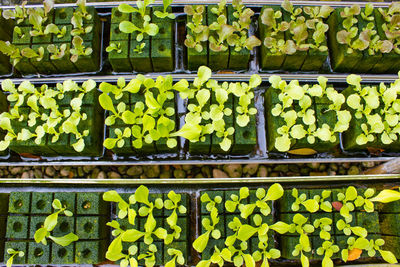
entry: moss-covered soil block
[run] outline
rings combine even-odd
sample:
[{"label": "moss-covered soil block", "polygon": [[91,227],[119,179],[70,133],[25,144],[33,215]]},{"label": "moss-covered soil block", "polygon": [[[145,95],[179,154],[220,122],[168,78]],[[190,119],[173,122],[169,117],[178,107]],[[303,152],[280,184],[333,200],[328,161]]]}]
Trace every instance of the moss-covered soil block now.
[{"label": "moss-covered soil block", "polygon": [[51,248],[51,263],[54,264],[73,264],[74,262],[74,245],[70,245],[66,247],[64,247],[54,243],[52,243]]},{"label": "moss-covered soil block", "polygon": [[52,211],[52,207],[53,195],[46,192],[32,192],[31,211],[32,214],[50,214]]},{"label": "moss-covered soil block", "polygon": [[102,197],[102,193],[98,192],[82,192],[77,195],[77,204],[76,213],[79,215],[107,215],[108,211],[109,203],[104,201]]},{"label": "moss-covered soil block", "polygon": [[[204,65],[208,67],[208,60],[209,46],[208,41],[206,42],[202,42],[201,44],[203,48],[202,51],[198,52],[193,48],[186,48],[186,52],[187,68],[192,71],[197,71],[199,67]],[[204,25],[208,25],[207,22],[207,18],[206,11],[207,13],[206,9],[203,14],[203,19],[202,24]],[[188,20],[186,24],[192,21],[192,17],[187,17],[187,21]],[[187,34],[191,34],[191,30],[187,27]]]},{"label": "moss-covered soil block", "polygon": [[[52,233],[53,235],[58,237],[60,236],[64,236],[72,232],[77,233],[77,231],[75,231],[75,219],[74,217],[60,216],[58,218],[58,222],[56,226],[53,230]],[[78,228],[79,229],[85,226],[83,225],[76,224],[80,226],[76,228]],[[80,239],[84,239],[79,235]]]},{"label": "moss-covered soil block", "polygon": [[[9,242],[5,242],[4,257],[4,262],[8,262],[6,261],[10,258],[10,254],[7,253],[7,249],[11,248],[17,251],[22,251],[26,252],[28,248],[28,242],[8,241]],[[15,264],[25,264],[27,260],[28,255],[25,253],[25,255],[22,257],[14,257],[13,262]]]},{"label": "moss-covered soil block", "polygon": [[[238,125],[236,120],[240,114],[237,112],[236,108],[238,105],[239,99],[234,96],[234,111],[233,109],[234,117],[234,126],[235,130],[234,135],[234,143],[232,148],[231,153],[237,155],[241,155],[248,154],[254,151],[257,144],[257,134],[256,115],[250,115],[250,120],[247,126],[241,127]],[[248,108],[254,108],[254,103],[252,103]]]},{"label": "moss-covered soil block", "polygon": [[[347,53],[347,45],[339,44],[336,38],[336,33],[344,29],[342,25],[343,19],[340,15],[340,12],[343,11],[343,8],[336,8],[332,13],[328,19],[329,29],[328,34],[329,46],[331,57],[331,64],[334,71],[340,72],[344,72],[349,73],[356,69],[360,61],[363,57],[363,53],[357,50],[352,53]],[[358,26],[358,24],[354,26]]]},{"label": "moss-covered soil block", "polygon": [[103,262],[105,253],[105,242],[103,241],[77,241],[75,245],[75,263],[78,264],[97,264],[101,262]]},{"label": "moss-covered soil block", "polygon": [[45,245],[41,244],[43,243],[30,242],[28,244],[28,258],[27,263],[30,264],[47,264],[50,262],[50,258],[51,244]]},{"label": "moss-covered soil block", "polygon": [[[260,38],[262,44],[260,48],[261,55],[260,66],[262,70],[277,70],[281,69],[285,60],[286,55],[284,54],[275,54],[271,53],[269,49],[264,45],[264,41],[267,36],[267,26],[263,24],[262,24],[261,20],[261,16],[260,16],[258,21]],[[281,11],[281,8],[278,6],[264,6],[261,11],[261,15],[262,14],[266,8],[271,8],[275,11]],[[280,32],[276,37],[279,41],[279,39],[285,40],[285,38],[284,33]],[[279,24],[282,20],[282,18],[278,18],[277,21]]]},{"label": "moss-covered soil block", "polygon": [[8,209],[9,213],[11,213],[26,214],[30,212],[31,192],[12,192],[10,193]]},{"label": "moss-covered soil block", "polygon": [[65,206],[66,208],[74,213],[75,213],[76,194],[77,193],[69,192],[58,192],[54,193],[54,199],[59,199],[63,207]]},{"label": "moss-covered soil block", "polygon": [[28,238],[29,229],[28,224],[29,221],[29,217],[25,216],[8,216],[7,219],[7,223],[6,238],[15,239],[24,239]]},{"label": "moss-covered soil block", "polygon": [[[44,222],[46,218],[46,216],[30,216],[29,219],[30,220],[29,225],[30,225],[29,236],[30,239],[34,239],[34,235],[37,230],[44,226]],[[55,236],[57,236],[56,234]]]},{"label": "moss-covered soil block", "polygon": [[105,226],[105,219],[104,217],[94,216],[83,216],[81,217],[77,217],[76,220],[76,229],[75,233],[80,237],[78,238],[86,240],[89,239],[102,239],[106,237],[107,232],[103,230],[103,226]]},{"label": "moss-covered soil block", "polygon": [[[395,73],[397,74],[400,68],[400,63],[399,65],[400,58],[400,54],[395,52],[393,49],[390,53],[384,53],[382,56],[381,60],[375,64],[371,70],[371,72],[376,73]],[[379,10],[375,7],[374,12],[376,27],[377,32],[380,38],[380,40],[385,40],[389,39],[386,36],[385,32],[382,27],[382,26],[385,22],[383,17]],[[384,11],[387,12],[387,8],[383,8]]]},{"label": "moss-covered soil block", "polygon": [[[234,146],[234,135],[231,135],[228,137],[231,141],[232,145],[228,151],[224,151],[221,147],[220,144],[223,140],[223,138],[217,136],[216,132],[213,132],[211,140],[212,140],[211,147],[211,154],[224,154],[222,155],[230,154],[231,149],[232,151],[232,146]],[[225,122],[225,129],[227,129],[231,127],[234,127],[234,118],[231,116],[225,116],[225,114],[223,118]],[[227,101],[225,102],[224,106],[225,108],[229,108],[233,111],[231,112],[234,113],[233,96],[234,95],[230,94]],[[212,98],[211,103],[213,104],[217,104],[216,98],[214,92],[211,97]]]}]

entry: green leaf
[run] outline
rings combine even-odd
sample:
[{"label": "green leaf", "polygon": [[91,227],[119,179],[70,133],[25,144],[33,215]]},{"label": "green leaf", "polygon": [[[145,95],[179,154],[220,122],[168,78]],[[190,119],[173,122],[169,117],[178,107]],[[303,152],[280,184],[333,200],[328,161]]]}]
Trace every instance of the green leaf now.
[{"label": "green leaf", "polygon": [[49,232],[50,232],[54,229],[57,224],[58,218],[58,213],[54,213],[48,216],[47,216],[44,222],[44,228]]},{"label": "green leaf", "polygon": [[391,190],[387,189],[383,190],[378,194],[378,195],[373,198],[370,199],[370,201],[375,202],[387,203],[395,201],[400,200],[400,192],[398,191]]},{"label": "green leaf", "polygon": [[122,241],[127,242],[135,242],[139,239],[145,235],[146,234],[142,232],[135,229],[127,229],[122,235]]},{"label": "green leaf", "polygon": [[136,190],[135,194],[135,198],[137,202],[143,203],[149,206],[150,206],[150,203],[148,199],[149,193],[149,192],[148,188],[142,185]]},{"label": "green leaf", "polygon": [[283,222],[280,221],[270,226],[270,230],[271,229],[279,233],[280,234],[284,234],[288,232],[290,230],[291,226]]},{"label": "green leaf", "polygon": [[44,239],[45,241],[46,235],[47,237],[48,231],[44,228],[42,227],[40,228],[35,232],[34,237],[35,242],[38,243],[42,242]]},{"label": "green leaf", "polygon": [[267,194],[265,198],[265,200],[268,200],[273,201],[278,199],[282,197],[284,192],[283,187],[278,183],[276,183],[269,187]]},{"label": "green leaf", "polygon": [[151,23],[147,25],[146,25],[144,29],[147,34],[151,36],[154,36],[158,34],[159,29],[157,25],[152,23]]},{"label": "green leaf", "polygon": [[55,243],[64,247],[68,246],[70,244],[75,241],[79,240],[79,237],[73,233],[70,233],[64,236],[60,237],[49,236],[49,238],[53,240]]},{"label": "green leaf", "polygon": [[203,82],[204,82],[210,79],[211,77],[211,73],[212,75],[211,69],[205,66],[201,66],[201,68],[200,66],[198,70],[197,77]]},{"label": "green leaf", "polygon": [[308,257],[303,254],[303,252],[301,252],[301,261],[302,267],[309,267],[309,262]]},{"label": "green leaf", "polygon": [[252,226],[246,224],[244,225],[243,225],[239,228],[237,238],[241,241],[246,241],[252,237],[256,232],[257,234],[258,229]]},{"label": "green leaf", "polygon": [[207,245],[209,240],[210,232],[211,231],[208,231],[198,237],[193,243],[193,247],[196,251],[200,253],[203,252]]},{"label": "green leaf", "polygon": [[123,3],[118,6],[118,10],[123,13],[132,13],[138,11],[136,10],[138,9],[134,8],[128,4],[124,3]]},{"label": "green leaf", "polygon": [[384,260],[389,263],[392,264],[398,263],[398,262],[396,258],[392,252],[383,250],[379,250],[379,252]]},{"label": "green leaf", "polygon": [[132,23],[133,22],[127,21],[123,21],[119,24],[119,28],[121,32],[126,33],[132,33],[136,31],[140,31],[141,30]]},{"label": "green leaf", "polygon": [[243,257],[245,262],[245,266],[248,267],[254,267],[256,266],[255,262],[253,258],[250,254],[244,254]]},{"label": "green leaf", "polygon": [[117,114],[117,113],[114,107],[112,100],[110,96],[104,93],[102,93],[99,97],[99,102],[103,109],[108,110],[115,114]]},{"label": "green leaf", "polygon": [[60,200],[58,199],[54,199],[52,203],[52,207],[57,210],[58,208],[58,210],[62,209],[62,205]]},{"label": "green leaf", "polygon": [[307,200],[302,203],[307,210],[308,211],[312,213],[313,213],[319,210],[319,203],[314,199],[309,199]]}]

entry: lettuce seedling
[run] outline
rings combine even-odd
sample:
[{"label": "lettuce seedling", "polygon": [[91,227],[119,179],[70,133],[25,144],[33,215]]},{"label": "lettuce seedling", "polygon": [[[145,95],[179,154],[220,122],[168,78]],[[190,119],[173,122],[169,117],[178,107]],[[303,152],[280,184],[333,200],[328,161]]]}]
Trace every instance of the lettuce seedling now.
[{"label": "lettuce seedling", "polygon": [[0,40],[0,52],[1,52],[12,59],[13,61],[13,66],[17,65],[23,57],[21,53],[20,49],[13,45],[8,41],[4,42],[5,41]]},{"label": "lettuce seedling", "polygon": [[[164,207],[168,210],[172,210],[171,214],[166,220],[171,229],[175,230],[172,234],[168,234],[165,240],[165,244],[169,244],[172,243],[173,239],[179,239],[182,228],[177,225],[178,217],[177,210],[181,214],[185,214],[187,210],[185,206],[179,204],[181,201],[181,196],[180,194],[176,194],[174,191],[170,191],[167,196],[168,196],[168,199],[164,201]],[[175,256],[180,257],[176,255],[175,253]]]},{"label": "lettuce seedling", "polygon": [[207,211],[209,211],[211,220],[208,218],[203,218],[202,222],[202,226],[205,228],[206,232],[202,234],[194,241],[192,245],[194,249],[200,253],[203,252],[207,245],[211,234],[214,239],[218,239],[221,237],[221,233],[216,227],[220,220],[218,216],[218,210],[216,207],[216,205],[221,203],[222,199],[220,196],[216,196],[213,201],[205,192],[200,199],[202,203],[207,203],[206,206]]},{"label": "lettuce seedling", "polygon": [[299,196],[298,194],[298,190],[295,188],[294,187],[292,191],[292,195],[295,199],[295,202],[293,202],[291,208],[293,211],[297,211],[300,209],[300,205],[303,205],[306,209],[308,211],[311,213],[313,213],[319,210],[319,202],[315,199],[307,199],[307,197],[305,193],[304,193]]},{"label": "lettuce seedling", "polygon": [[118,213],[118,217],[119,219],[123,219],[127,216],[128,216],[128,220],[131,225],[135,225],[135,219],[137,215],[136,210],[131,208],[130,206],[135,204],[137,202],[133,194],[129,198],[129,203],[122,199],[120,195],[115,191],[111,190],[112,191],[108,191],[103,194],[103,200],[106,201],[114,202],[118,203],[119,212]]},{"label": "lettuce seedling", "polygon": [[172,256],[173,258],[165,264],[165,267],[175,267],[177,262],[179,265],[183,265],[185,264],[185,260],[183,256],[183,253],[179,250],[171,248],[170,247],[167,251],[168,255]]},{"label": "lettuce seedling", "polygon": [[282,197],[284,192],[282,187],[280,184],[276,183],[272,185],[268,189],[267,193],[264,188],[258,188],[256,191],[256,196],[258,200],[254,203],[239,206],[239,209],[241,213],[241,217],[245,219],[252,214],[255,208],[257,207],[259,208],[261,213],[265,216],[267,216],[271,213],[271,209],[267,202],[270,201],[274,201]]},{"label": "lettuce seedling", "polygon": [[383,239],[379,238],[380,239],[372,240],[374,239],[369,240],[369,245],[366,249],[369,257],[373,257],[376,255],[376,251],[380,252],[379,253],[385,261],[391,264],[393,264],[398,263],[398,262],[395,256],[391,251],[383,250],[381,248],[385,243],[385,241]]},{"label": "lettuce seedling", "polygon": [[209,26],[203,25],[203,21],[205,13],[205,7],[202,5],[196,6],[188,5],[183,9],[187,15],[192,17],[192,21],[187,23],[187,28],[191,30],[191,34],[188,33],[184,42],[185,46],[189,48],[194,48],[198,52],[203,52],[203,42],[207,42],[209,35]]},{"label": "lettuce seedling", "polygon": [[88,56],[92,54],[93,53],[93,49],[90,47],[85,47],[83,43],[83,39],[79,36],[74,36],[72,43],[73,47],[70,50],[71,56],[70,60],[75,63],[78,60],[79,56]]},{"label": "lettuce seedling", "polygon": [[156,245],[152,244],[150,244],[146,253],[141,254],[138,256],[138,260],[142,260],[142,258],[145,262],[145,266],[153,267],[154,266],[156,262],[156,258],[155,254],[157,253],[157,249]]},{"label": "lettuce seedling", "polygon": [[21,258],[24,257],[25,253],[24,251],[20,251],[12,249],[13,248],[8,248],[7,251],[8,254],[11,255],[7,261],[6,264],[7,267],[11,267],[13,263],[14,258],[17,256]]},{"label": "lettuce seedling", "polygon": [[21,6],[16,5],[14,9],[7,9],[2,12],[3,17],[8,20],[8,19],[12,19],[16,20],[17,24],[19,24],[23,22],[27,17],[28,19],[28,11],[25,7],[28,1],[23,1],[21,5]]},{"label": "lettuce seedling", "polygon": [[106,47],[106,52],[111,53],[109,52],[115,51],[119,54],[122,53],[121,43],[119,42],[111,42],[107,48]]},{"label": "lettuce seedling", "polygon": [[[228,248],[231,252],[233,258],[233,262],[234,266],[238,267],[243,265],[251,267],[256,267],[255,262],[252,256],[249,252],[246,252],[248,248],[248,246],[247,242],[241,242],[240,245],[239,249],[236,248],[232,246],[228,247]],[[234,255],[237,254],[236,256]]]},{"label": "lettuce seedling", "polygon": [[[384,23],[382,24],[382,28],[384,32],[386,37],[386,38],[389,39],[384,41],[389,41],[391,43],[392,49],[395,53],[400,54],[399,43],[400,45],[400,34],[398,31],[398,19],[397,19],[399,15],[399,3],[395,2],[394,2],[390,4],[388,9],[378,8],[379,11],[382,15],[384,19]],[[390,47],[390,44],[386,43],[387,49]]]},{"label": "lettuce seedling", "polygon": [[254,49],[253,48],[261,45],[261,41],[254,35],[248,37],[248,33],[250,26],[251,22],[251,18],[255,13],[249,8],[247,8],[243,5],[242,0],[232,0],[232,5],[235,11],[234,10],[233,16],[235,19],[232,23],[233,28],[235,29],[235,33],[230,35],[227,39],[229,45],[234,46],[234,50],[238,52],[245,48],[250,51]]},{"label": "lettuce seedling", "polygon": [[321,239],[325,240],[329,240],[331,239],[331,235],[330,232],[332,228],[331,226],[332,224],[332,219],[331,219],[327,217],[323,217],[325,218],[316,219],[313,223],[314,228],[317,229],[319,228],[320,229],[320,233],[319,235]]},{"label": "lettuce seedling", "polygon": [[163,12],[158,11],[158,10],[153,13],[159,18],[163,18],[167,17],[171,19],[175,19],[175,15],[173,13],[169,13],[167,10],[170,5],[172,4],[173,0],[163,0]]},{"label": "lettuce seedling", "polygon": [[261,251],[258,250],[254,252],[252,256],[255,262],[258,262],[262,260],[261,266],[265,267],[269,267],[269,263],[268,260],[271,259],[277,259],[281,257],[281,253],[278,249],[272,248],[269,250],[267,250],[268,246],[268,244],[264,242],[259,242],[258,247]]},{"label": "lettuce seedling", "polygon": [[127,4],[121,4],[118,6],[118,10],[123,13],[139,13],[143,21],[143,25],[136,25],[129,21],[123,21],[119,24],[119,28],[121,32],[128,33],[138,32],[136,39],[139,42],[141,42],[146,34],[150,36],[154,36],[158,34],[159,29],[157,25],[153,23],[150,23],[151,17],[146,14],[146,9],[150,4],[154,3],[154,0],[146,0],[142,1],[136,1],[137,9]]},{"label": "lettuce seedling", "polygon": [[317,254],[321,256],[323,255],[324,256],[322,262],[322,267],[326,267],[333,266],[333,261],[331,259],[332,255],[339,252],[339,246],[333,244],[333,242],[327,240],[322,243],[322,246],[317,249]]},{"label": "lettuce seedling", "polygon": [[216,246],[214,246],[214,250],[213,254],[210,259],[206,260],[202,259],[196,266],[197,267],[208,267],[212,264],[216,264],[220,267],[224,266],[224,263],[227,262],[231,262],[231,260],[232,254],[231,256],[231,251],[228,250],[228,248],[225,248],[221,250]]},{"label": "lettuce seedling", "polygon": [[216,37],[213,36],[215,35],[210,34],[209,39],[209,46],[211,50],[216,52],[225,51],[229,48],[226,42],[229,37],[235,32],[235,28],[232,26],[227,24],[227,19],[225,15],[220,15],[217,19],[217,21],[213,23],[209,26],[209,30],[216,33]]},{"label": "lettuce seedling", "polygon": [[67,30],[66,26],[63,26],[60,31],[57,25],[53,24],[48,24],[45,29],[44,31],[44,35],[46,35],[51,33],[57,36],[57,38],[63,38],[65,35],[67,31]]},{"label": "lettuce seedling", "polygon": [[51,44],[47,46],[47,49],[50,54],[51,54],[50,57],[51,60],[54,60],[63,58],[65,55],[66,50],[67,46],[66,44],[61,44],[58,48],[56,45],[52,44]]},{"label": "lettuce seedling", "polygon": [[33,30],[29,32],[31,36],[42,36],[48,34],[49,34],[49,32],[45,32],[44,23],[47,21],[48,17],[48,13],[53,9],[54,5],[54,0],[47,0],[43,1],[43,8],[29,9],[28,11],[30,24],[33,25]]},{"label": "lettuce seedling", "polygon": [[311,250],[311,246],[310,241],[308,235],[309,234],[314,232],[314,226],[310,224],[307,224],[308,218],[305,218],[303,215],[299,214],[295,214],[293,218],[293,222],[290,226],[289,232],[292,233],[297,233],[300,235],[299,240],[299,244],[296,245],[295,248],[292,253],[293,256],[297,256],[300,255],[300,259],[302,264],[302,266],[309,266],[309,261],[308,257],[302,252],[310,252]]},{"label": "lettuce seedling", "polygon": [[55,210],[54,213],[46,217],[45,221],[43,226],[36,231],[34,235],[34,238],[37,243],[42,243],[47,246],[47,242],[46,238],[53,240],[57,244],[64,247],[79,239],[78,236],[73,233],[70,233],[66,235],[61,237],[57,237],[51,236],[51,232],[57,224],[59,214],[62,213],[66,216],[70,217],[74,215],[72,212],[66,209],[66,206],[62,207],[61,201],[57,199],[53,199],[52,206]]}]

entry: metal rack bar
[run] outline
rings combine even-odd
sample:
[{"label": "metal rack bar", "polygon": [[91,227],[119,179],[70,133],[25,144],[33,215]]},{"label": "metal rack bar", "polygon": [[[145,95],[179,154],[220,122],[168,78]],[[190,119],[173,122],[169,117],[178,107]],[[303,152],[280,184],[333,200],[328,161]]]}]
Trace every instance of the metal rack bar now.
[{"label": "metal rack bar", "polygon": [[[308,5],[312,6],[329,5],[333,7],[341,7],[350,6],[353,4],[358,4],[361,6],[365,6],[366,4],[371,2],[366,2],[344,1],[340,2],[332,1],[322,1],[324,2],[316,1],[290,1],[295,5]],[[188,4],[193,5],[204,4],[202,5],[211,4],[215,4],[219,3],[219,0],[195,0],[191,1],[185,0],[174,0],[173,5],[176,6],[183,6]],[[113,2],[90,2],[85,5],[92,6],[102,8],[113,7],[117,6],[122,3],[126,3],[131,5],[135,5],[135,1],[117,1]],[[252,6],[263,5],[279,5],[284,1],[276,0],[269,1],[265,0],[246,0],[242,2],[246,5]],[[391,3],[385,2],[372,2],[372,4],[377,7],[387,7]],[[60,4],[55,4],[55,7],[73,7],[77,5],[74,3],[64,3]],[[155,0],[154,5],[161,5],[163,4],[162,0]],[[40,4],[30,4],[25,7],[34,7],[43,6]],[[11,9],[15,7],[12,5],[1,6],[4,9]],[[226,1],[231,4],[232,0],[231,0]]]},{"label": "metal rack bar", "polygon": [[288,159],[225,159],[195,160],[119,160],[98,160],[100,161],[92,160],[79,160],[75,161],[71,160],[55,161],[27,161],[13,162],[8,161],[0,162],[0,167],[36,166],[38,167],[53,166],[125,166],[144,165],[142,166],[155,165],[214,165],[237,164],[295,164],[318,163],[345,163],[353,162],[351,163],[372,162],[388,162],[396,157],[386,157],[360,158],[350,157],[348,158],[310,158]]},{"label": "metal rack bar", "polygon": [[400,179],[400,174],[392,175],[358,175],[328,176],[305,176],[283,177],[242,178],[204,178],[196,179],[198,178],[176,179],[7,179],[0,179],[0,184],[13,185],[83,185],[81,186],[90,185],[178,185],[183,184],[187,185],[192,184],[192,185],[219,184],[249,184],[272,183],[278,182],[281,183],[306,182],[325,182],[328,180],[331,182],[356,181],[368,181],[391,180],[396,180]]},{"label": "metal rack bar", "polygon": [[[136,78],[136,74],[120,74],[116,75],[90,76],[89,75],[81,76],[74,75],[54,77],[30,78],[10,78],[15,83],[20,83],[24,81],[29,81],[33,83],[56,83],[65,80],[72,80],[78,82],[82,82],[91,79],[97,82],[116,82],[118,78],[123,77],[128,80]],[[347,74],[306,74],[300,73],[296,74],[278,73],[256,73],[266,82],[271,75],[278,75],[285,80],[291,80],[295,79],[304,82],[315,82],[320,75],[328,78],[329,82],[333,82],[342,83],[346,82]],[[220,81],[248,81],[253,73],[216,73],[212,75],[212,79]],[[361,77],[364,83],[393,82],[400,77],[397,75],[386,75],[360,74]],[[151,74],[145,74],[144,76],[155,79],[159,76],[171,75],[174,80],[186,79],[192,82],[197,77],[196,73],[153,73]],[[0,79],[1,83],[4,79]]]}]

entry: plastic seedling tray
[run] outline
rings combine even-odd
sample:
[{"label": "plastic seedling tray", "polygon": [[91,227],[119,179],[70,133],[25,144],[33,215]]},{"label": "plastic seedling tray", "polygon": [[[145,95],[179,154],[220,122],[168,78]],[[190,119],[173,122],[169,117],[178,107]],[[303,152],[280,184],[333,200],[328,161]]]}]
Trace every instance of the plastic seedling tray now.
[{"label": "plastic seedling tray", "polygon": [[[400,154],[398,153],[383,153],[378,156],[374,156],[367,153],[350,153],[341,149],[336,153],[328,152],[305,156],[276,153],[270,153],[267,149],[267,144],[264,111],[264,93],[268,86],[267,80],[270,74],[262,74],[261,76],[264,82],[260,87],[255,90],[255,106],[259,112],[255,115],[257,146],[250,153],[242,155],[233,151],[227,155],[221,155],[210,149],[211,153],[204,153],[201,155],[196,155],[189,152],[190,148],[185,140],[179,138],[178,142],[180,149],[174,153],[167,153],[139,154],[134,151],[127,156],[117,156],[107,150],[101,157],[81,157],[77,156],[61,157],[23,158],[13,152],[8,156],[0,158],[0,165],[50,165],[54,164],[71,165],[84,165],[91,164],[96,165],[100,164],[105,165],[116,164],[120,165],[149,164],[222,164],[235,162],[236,163],[297,163],[320,162],[351,162],[374,161],[387,161]],[[211,78],[221,81],[248,81],[250,74],[215,74]],[[396,78],[392,75],[379,76],[375,75],[362,75],[363,83],[368,84],[375,84],[382,81],[387,83],[392,81]],[[186,112],[186,104],[178,96],[176,99],[177,129],[183,125],[184,116]],[[297,79],[301,82],[314,83],[319,75],[313,74],[303,75],[301,76],[290,74],[280,75],[283,79]],[[118,76],[101,76],[97,77],[73,77],[72,79],[78,82],[84,81],[89,78],[93,78],[98,84],[103,81],[112,83],[116,82]],[[334,87],[339,89],[343,87],[346,77],[345,75],[330,74],[326,76]],[[30,79],[36,86],[45,83],[52,87],[56,81],[58,82],[57,78],[49,78],[45,79]],[[191,82],[196,75],[173,74],[173,78],[176,80],[184,78]],[[123,75],[128,81],[136,76],[134,75]],[[14,79],[13,81],[17,84],[25,79]],[[104,131],[106,135],[111,134],[107,126]],[[161,149],[162,144],[157,144],[158,149]],[[148,77],[155,77],[158,75],[153,74]],[[235,137],[236,142],[240,139]],[[244,134],[239,131],[237,134]]]},{"label": "plastic seedling tray", "polygon": [[[249,187],[250,193],[249,203],[253,203],[254,190],[261,187],[267,188],[276,182],[280,182],[285,190],[284,196],[276,201],[269,203],[272,210],[271,217],[264,222],[270,224],[278,220],[290,221],[294,214],[289,207],[284,205],[288,201],[293,201],[290,190],[295,187],[302,193],[306,193],[309,197],[321,193],[322,189],[330,189],[334,195],[343,191],[350,185],[354,186],[362,192],[368,187],[374,188],[378,191],[398,185],[399,175],[359,176],[332,176],[328,181],[325,177],[305,177],[298,179],[299,183],[292,184],[295,178],[290,178],[291,182],[284,177],[262,178],[216,179],[186,179],[185,183],[178,179],[160,180],[155,184],[155,179],[127,179],[109,180],[97,179],[88,181],[84,179],[65,180],[61,179],[53,180],[14,180],[9,184],[1,180],[4,186],[0,188],[1,196],[11,199],[2,202],[6,203],[29,202],[29,197],[35,198],[31,192],[35,192],[37,200],[41,197],[60,198],[64,195],[76,196],[75,208],[70,209],[74,212],[74,217],[61,216],[58,220],[64,220],[60,229],[55,229],[61,233],[68,233],[67,227],[73,228],[82,240],[77,242],[71,252],[67,246],[59,258],[46,256],[62,249],[54,244],[46,246],[32,242],[17,242],[23,246],[17,248],[28,250],[28,257],[20,259],[24,262],[34,261],[39,264],[45,264],[51,262],[71,266],[72,262],[86,264],[98,263],[106,251],[98,250],[99,245],[108,246],[109,241],[102,241],[111,234],[105,223],[116,217],[118,210],[115,203],[102,202],[98,200],[102,193],[111,190],[116,190],[125,199],[134,192],[139,185],[147,183],[150,193],[150,201],[158,197],[165,199],[165,194],[172,190],[184,196],[181,203],[187,207],[187,215],[179,216],[178,220],[184,228],[180,239],[173,245],[180,250],[190,244],[193,240],[201,234],[201,218],[206,218],[208,213],[204,205],[200,201],[200,195],[206,192],[213,198],[218,195],[222,196],[223,203],[229,199],[231,194],[238,194],[239,189],[243,186]],[[400,211],[399,204],[395,201],[388,206],[376,205],[377,212],[371,213],[365,213],[358,209],[354,211],[355,222],[368,230],[368,236],[376,238],[380,235],[390,235],[394,242],[393,231],[398,231],[389,227]],[[30,221],[31,228],[40,223],[43,216],[38,216],[31,208],[21,214],[16,213],[13,204],[8,210],[2,209],[0,213],[8,217],[7,240],[6,246],[15,246],[10,237],[26,240],[30,239],[28,225]],[[282,235],[278,241],[270,244],[280,249],[290,249],[294,235]],[[88,202],[95,203],[107,204],[108,208],[103,211],[98,209],[87,211],[92,215],[86,215],[79,211],[81,206],[88,207]],[[222,222],[228,222],[239,214],[227,212],[220,203],[218,207]],[[198,258],[198,254],[192,250],[187,249],[187,265],[193,265]],[[313,214],[302,209],[298,211],[313,220],[317,218],[321,212]],[[155,209],[154,214],[155,220],[169,216],[168,212],[160,213]],[[314,245],[318,243],[318,231],[310,237]],[[378,226],[369,222],[378,220],[378,215],[381,211],[382,220]],[[339,220],[338,212],[324,214],[331,215],[333,220]],[[92,250],[92,257],[85,257],[84,250]],[[39,248],[46,253],[29,253],[30,246],[33,252]],[[221,232],[226,235],[231,235],[230,230],[221,228]],[[287,261],[277,260],[277,266],[283,266]],[[327,201],[338,201],[333,195]],[[367,259],[359,263],[369,263],[372,259]],[[319,185],[322,178],[324,179],[324,186]],[[340,244],[340,234],[335,239]],[[106,226],[102,232],[97,230]],[[282,254],[284,258],[290,259],[290,255],[286,257]],[[101,263],[97,266],[108,266]],[[187,224],[181,219],[186,218]],[[255,249],[252,245],[249,250]],[[74,187],[69,186],[74,182]],[[75,254],[75,259],[70,257]],[[141,219],[137,217],[139,224]],[[367,254],[362,256],[368,258]]]},{"label": "plastic seedling tray", "polygon": [[[151,57],[154,57],[155,62],[148,62],[149,66],[154,68],[153,72],[163,72],[166,64],[173,69],[167,73],[188,73],[190,69],[196,71],[197,67],[193,68],[188,66],[187,57],[188,50],[184,44],[184,40],[186,35],[186,16],[182,8],[188,4],[195,4],[212,5],[218,3],[218,1],[200,1],[196,2],[179,0],[172,3],[172,12],[176,15],[176,19],[172,23],[172,32],[173,38],[164,38],[164,34],[158,35],[146,46],[151,48],[147,53],[152,53]],[[94,53],[100,53],[100,64],[101,68],[99,71],[94,69],[91,75],[104,75],[111,74],[115,71],[121,73],[131,72],[131,66],[137,58],[131,58],[129,62],[125,56],[129,54],[126,48],[135,45],[134,38],[124,37],[121,34],[111,35],[111,41],[122,41],[121,45],[124,49],[122,54],[111,53],[112,63],[108,60],[109,54],[105,50],[109,43],[110,37],[110,31],[114,32],[118,25],[118,20],[111,21],[111,17],[112,9],[118,6],[121,2],[97,2],[93,3],[87,3],[88,8],[95,7],[100,18],[101,44],[101,51],[94,51]],[[228,50],[228,54],[234,55],[232,60],[229,64],[228,68],[224,67],[219,69],[227,69],[230,71],[235,71],[251,73],[255,73],[259,72],[264,73],[261,69],[261,49],[257,48],[248,53],[236,52]],[[262,6],[275,7],[280,7],[281,1],[263,1],[253,0],[244,2],[247,7],[251,8],[255,13],[252,21],[256,21],[260,14]],[[341,7],[350,6],[353,2],[340,3],[336,2],[323,2],[324,5],[328,5],[332,7]],[[204,65],[219,58],[218,52],[215,56],[206,52],[204,56],[205,60],[202,64]],[[301,6],[310,6],[321,5],[321,3],[311,1],[293,2]],[[252,23],[250,28],[249,33],[258,35],[258,30],[256,23]],[[69,7],[75,7],[75,4],[56,4],[54,8],[59,9]],[[321,73],[333,73],[328,64],[323,64],[327,66],[321,68]],[[374,3],[375,9],[382,7],[388,7],[389,3]],[[42,73],[42,77],[52,77],[57,75],[49,73]],[[162,1],[156,1],[153,6],[158,6],[162,5]],[[230,4],[227,8],[229,21],[231,11]],[[13,6],[2,6],[3,9],[15,8]],[[82,61],[92,62],[91,60],[82,57]],[[365,2],[355,2],[363,7]],[[61,24],[68,23],[67,19],[61,22]],[[36,7],[39,5],[29,5],[26,7]],[[249,60],[248,66],[242,62]],[[307,72],[301,71],[296,73],[302,73],[306,74]],[[37,75],[29,75],[25,77],[33,77]],[[332,62],[329,56],[327,62]],[[55,65],[63,63],[61,62],[55,62]],[[174,62],[170,60],[171,54]],[[222,63],[220,59],[216,64]],[[20,64],[25,64],[23,59]],[[154,23],[160,23],[156,19]],[[271,71],[279,71],[279,68]],[[77,76],[83,73],[76,73]],[[13,77],[17,77],[15,72]],[[69,74],[59,74],[61,76]],[[38,64],[37,67],[43,67]],[[112,65],[116,68],[113,70]]]}]

